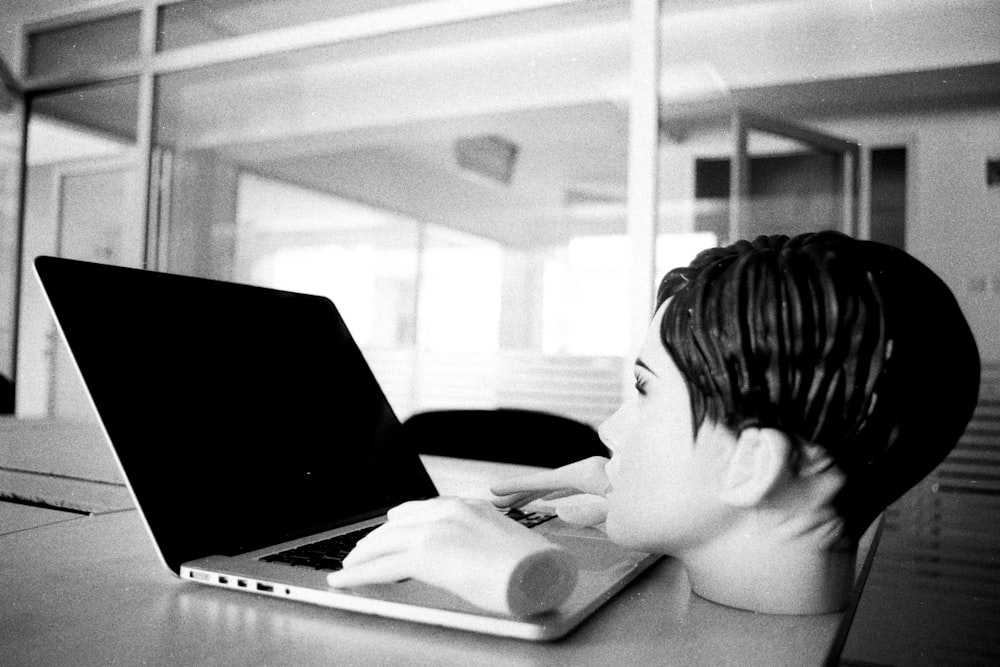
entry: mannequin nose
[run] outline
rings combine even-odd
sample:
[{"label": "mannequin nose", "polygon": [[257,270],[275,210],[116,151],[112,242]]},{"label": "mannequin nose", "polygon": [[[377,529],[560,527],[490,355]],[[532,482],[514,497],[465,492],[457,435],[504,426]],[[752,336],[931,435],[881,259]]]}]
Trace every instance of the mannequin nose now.
[{"label": "mannequin nose", "polygon": [[619,449],[620,434],[621,428],[620,423],[622,419],[622,408],[619,409],[598,426],[598,434],[603,443],[610,451],[613,456]]}]

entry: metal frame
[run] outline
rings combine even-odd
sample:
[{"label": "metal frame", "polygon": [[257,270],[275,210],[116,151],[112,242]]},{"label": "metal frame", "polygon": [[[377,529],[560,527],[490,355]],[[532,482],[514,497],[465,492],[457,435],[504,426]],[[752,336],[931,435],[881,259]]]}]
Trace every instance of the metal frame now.
[{"label": "metal frame", "polygon": [[[631,0],[631,64],[632,90],[629,98],[627,171],[626,184],[627,228],[632,250],[630,289],[630,339],[633,349],[638,349],[645,334],[652,314],[655,295],[655,254],[658,219],[659,147],[660,22],[660,0]],[[631,362],[625,369],[625,383],[631,383]]]},{"label": "metal frame", "polygon": [[423,0],[406,5],[250,34],[164,52],[156,52],[155,31],[160,7],[178,3],[183,0],[132,0],[25,24],[22,36],[22,53],[27,53],[27,36],[34,29],[51,29],[136,10],[143,12],[141,54],[138,60],[63,74],[25,77],[25,90],[39,93],[61,88],[146,73],[154,75],[237,61],[369,38],[554,7],[586,4],[588,0],[479,0]]},{"label": "metal frame", "polygon": [[841,231],[852,236],[858,236],[862,231],[858,223],[861,151],[857,143],[818,131],[812,128],[745,109],[738,109],[733,112],[731,124],[734,144],[732,166],[730,174],[730,209],[729,232],[731,242],[743,237],[747,213],[744,201],[749,200],[750,182],[750,159],[747,148],[749,131],[754,130],[791,139],[813,147],[823,152],[843,156],[843,194]]},{"label": "metal frame", "polygon": [[24,98],[23,88],[4,60],[0,57],[0,84],[16,99],[15,104],[19,104],[21,141],[17,161],[18,176],[16,190],[15,236],[13,252],[14,262],[12,281],[14,291],[11,306],[13,314],[11,325],[10,380],[16,387],[18,370],[19,340],[21,313],[23,270],[23,251],[25,239],[24,215],[26,191],[27,137],[28,108]]},{"label": "metal frame", "polygon": [[13,94],[18,97],[23,97],[23,89],[21,84],[3,59],[0,57],[0,85],[4,86]]}]

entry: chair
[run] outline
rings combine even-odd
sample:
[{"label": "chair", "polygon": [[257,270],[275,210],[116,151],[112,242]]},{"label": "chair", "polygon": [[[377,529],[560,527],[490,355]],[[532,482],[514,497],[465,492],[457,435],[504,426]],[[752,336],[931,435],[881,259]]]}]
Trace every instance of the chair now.
[{"label": "chair", "polygon": [[402,430],[420,454],[425,454],[554,468],[591,456],[609,456],[608,451],[599,438],[595,429],[588,425],[569,418],[548,413],[521,409],[502,408],[498,409],[465,409],[428,411],[415,414],[404,422]]},{"label": "chair", "polygon": [[15,402],[14,383],[0,373],[0,414],[11,414],[15,412]]}]

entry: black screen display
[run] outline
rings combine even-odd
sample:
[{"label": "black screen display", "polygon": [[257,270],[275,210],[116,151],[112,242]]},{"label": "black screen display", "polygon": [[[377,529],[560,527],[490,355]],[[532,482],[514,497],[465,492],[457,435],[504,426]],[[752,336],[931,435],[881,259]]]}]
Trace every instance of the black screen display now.
[{"label": "black screen display", "polygon": [[437,494],[415,452],[404,441],[400,424],[336,309],[329,299],[244,285],[41,256],[35,262],[37,272],[125,474],[168,565],[177,572],[182,562],[212,554],[235,554],[345,524],[361,516],[374,515],[405,500],[432,497]]}]

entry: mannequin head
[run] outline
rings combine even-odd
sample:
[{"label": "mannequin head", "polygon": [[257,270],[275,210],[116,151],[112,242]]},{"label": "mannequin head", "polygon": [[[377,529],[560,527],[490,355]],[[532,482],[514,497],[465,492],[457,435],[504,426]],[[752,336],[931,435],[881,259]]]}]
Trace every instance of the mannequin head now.
[{"label": "mannequin head", "polygon": [[[805,579],[822,586],[830,578],[805,571],[835,552],[849,551],[871,522],[894,500],[928,474],[952,450],[975,408],[979,381],[979,356],[972,334],[949,288],[925,266],[899,249],[826,231],[794,237],[764,237],[702,252],[689,266],[673,270],[662,280],[651,330],[637,360],[637,394],[602,427],[602,436],[616,454],[609,465],[608,533],[620,542],[681,557],[708,591],[735,587],[711,570],[746,567],[740,556],[755,552],[762,560],[797,559]],[[736,605],[755,609],[753,590],[734,601]],[[845,561],[836,566],[842,579],[854,573]],[[768,580],[763,563],[758,581]],[[644,513],[634,511],[645,501]]]},{"label": "mannequin head", "polygon": [[903,251],[886,245],[852,239],[834,231],[793,237],[764,237],[701,253],[690,266],[669,272],[660,285],[658,303],[671,299],[661,323],[661,340],[686,380],[695,424],[720,423],[737,433],[750,426],[779,429],[789,435],[797,451],[811,442],[824,450],[847,478],[836,505],[852,536],[858,537],[878,514],[936,467],[954,447],[972,414],[978,396],[980,361],[974,338],[951,291],[931,270]]}]

